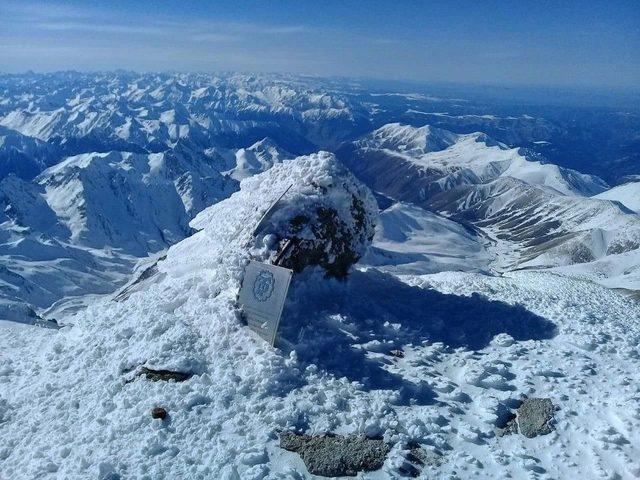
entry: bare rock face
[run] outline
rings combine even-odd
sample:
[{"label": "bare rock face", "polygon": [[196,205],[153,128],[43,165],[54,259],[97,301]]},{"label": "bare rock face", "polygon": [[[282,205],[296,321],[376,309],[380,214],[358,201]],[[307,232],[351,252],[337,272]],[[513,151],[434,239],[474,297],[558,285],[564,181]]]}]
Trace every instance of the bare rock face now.
[{"label": "bare rock face", "polygon": [[281,247],[282,254],[279,258],[279,264],[300,273],[305,267],[312,265],[319,265],[326,271],[327,275],[339,278],[346,276],[349,267],[359,260],[361,253],[358,247],[362,242],[371,242],[372,236],[368,233],[367,214],[362,200],[353,193],[349,212],[351,217],[347,221],[341,218],[339,212],[334,208],[321,205],[307,215],[301,214],[291,219],[288,230],[283,233],[285,240]]},{"label": "bare rock face", "polygon": [[166,370],[159,370],[151,369],[146,367],[142,367],[140,375],[145,375],[148,380],[155,381],[171,381],[180,382],[185,381],[190,378],[192,374],[188,372],[182,372]]},{"label": "bare rock face", "polygon": [[330,477],[347,476],[355,476],[361,471],[373,471],[381,468],[391,448],[381,439],[371,439],[364,436],[351,435],[347,436],[329,435],[312,436],[290,432],[285,432],[280,435],[280,447],[286,450],[297,452],[300,456],[311,474]]}]

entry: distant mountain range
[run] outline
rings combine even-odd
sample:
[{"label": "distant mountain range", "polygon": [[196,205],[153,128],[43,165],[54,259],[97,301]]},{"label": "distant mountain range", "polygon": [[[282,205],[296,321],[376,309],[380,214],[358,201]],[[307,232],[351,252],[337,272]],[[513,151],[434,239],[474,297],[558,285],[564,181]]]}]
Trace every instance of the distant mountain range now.
[{"label": "distant mountain range", "polygon": [[[240,181],[284,161],[319,150],[331,150],[377,194],[383,211],[374,249],[364,261],[376,266],[386,265],[396,272],[445,269],[502,272],[526,268],[550,268],[560,274],[576,275],[619,288],[640,289],[640,181],[614,185],[640,172],[637,147],[640,122],[636,113],[578,111],[548,107],[549,118],[521,112],[520,106],[488,105],[459,98],[445,98],[422,93],[371,91],[356,82],[274,75],[244,75],[87,73],[0,75],[0,318],[29,322],[83,306],[85,295],[110,293],[128,281],[133,267],[192,234],[189,222],[204,209],[238,191]],[[576,170],[579,155],[590,147],[602,163],[595,168],[592,157],[584,158],[584,174]],[[439,231],[453,250],[434,238]],[[571,145],[581,146],[569,156]],[[605,172],[606,181],[595,174]]]}]

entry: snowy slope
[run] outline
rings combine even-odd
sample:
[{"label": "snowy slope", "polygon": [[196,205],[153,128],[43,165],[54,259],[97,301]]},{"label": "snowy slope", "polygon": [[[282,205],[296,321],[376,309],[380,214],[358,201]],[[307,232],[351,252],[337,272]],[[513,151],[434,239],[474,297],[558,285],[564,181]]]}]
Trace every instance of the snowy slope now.
[{"label": "snowy slope", "polygon": [[[457,135],[430,127],[415,128],[391,123],[342,148],[339,155],[359,177],[372,188],[390,197],[441,213],[453,220],[478,227],[493,244],[488,250],[495,256],[491,267],[503,271],[517,268],[543,268],[593,262],[606,257],[640,249],[640,217],[617,203],[590,196],[604,190],[604,182],[594,177],[546,163],[522,149],[509,148],[480,133]],[[610,270],[613,276],[606,285],[628,288],[629,283]]]},{"label": "snowy slope", "polygon": [[[247,241],[264,210],[264,198],[293,184],[279,211],[288,213],[312,204],[319,188],[339,179],[354,184],[327,154],[286,162],[241,184],[241,191],[201,213],[192,224],[200,231],[172,247],[157,269],[164,274],[149,280],[145,288],[120,301],[100,301],[67,320],[70,325],[58,331],[17,328],[0,328],[0,383],[11,387],[0,390],[0,471],[9,478],[243,478],[311,478],[298,456],[277,447],[281,430],[382,435],[393,447],[381,470],[360,476],[367,479],[406,478],[401,471],[410,441],[420,444],[441,460],[421,467],[423,478],[495,478],[503,474],[515,478],[634,478],[640,473],[636,375],[639,366],[640,306],[598,285],[540,272],[516,272],[500,278],[473,272],[394,276],[371,267],[355,270],[344,280],[332,280],[311,269],[295,277],[282,321],[280,349],[272,349],[242,325],[235,304],[245,258],[268,254],[257,242],[247,249]],[[522,395],[550,397],[557,407],[554,433],[531,440],[519,435],[498,438],[496,428]],[[141,365],[191,372],[193,376],[183,383],[154,382],[135,376]],[[165,422],[151,419],[150,409],[159,405],[169,410]],[[403,349],[404,358],[388,355],[391,349]]]},{"label": "snowy slope", "polygon": [[361,263],[374,266],[395,274],[422,273],[434,273],[444,271],[490,271],[489,265],[493,259],[486,249],[488,241],[475,230],[413,205],[402,203],[396,203],[380,213],[380,218],[372,248]]},{"label": "snowy slope", "polygon": [[0,297],[14,301],[22,300],[36,308],[42,309],[63,298],[91,293],[110,293],[127,280],[132,268],[140,258],[167,248],[190,234],[189,221],[202,209],[228,196],[238,188],[236,181],[220,174],[215,167],[199,156],[194,156],[187,151],[174,150],[170,152],[145,155],[119,152],[85,154],[72,157],[46,170],[32,182],[26,182],[11,175],[0,182],[0,253],[3,269]]},{"label": "snowy slope", "polygon": [[631,210],[640,213],[640,182],[630,182],[613,188],[597,195],[595,198],[618,201]]}]

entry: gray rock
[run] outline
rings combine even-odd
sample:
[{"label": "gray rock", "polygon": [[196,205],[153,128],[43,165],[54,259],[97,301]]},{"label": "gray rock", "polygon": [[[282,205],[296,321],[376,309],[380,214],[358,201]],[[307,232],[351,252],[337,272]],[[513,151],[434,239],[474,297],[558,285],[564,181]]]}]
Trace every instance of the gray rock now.
[{"label": "gray rock", "polygon": [[554,428],[552,424],[555,408],[552,402],[549,398],[529,398],[524,400],[522,404],[517,411],[516,420],[520,433],[529,438],[535,437],[539,435],[544,435],[552,432]]},{"label": "gray rock", "polygon": [[418,444],[411,444],[407,458],[414,463],[421,465],[425,465],[433,467],[439,467],[443,462],[442,456],[434,451],[430,450],[426,450]]},{"label": "gray rock", "polygon": [[414,478],[419,477],[422,471],[425,467],[436,468],[441,466],[443,462],[442,455],[432,450],[425,450],[419,443],[412,442],[407,446],[407,450],[404,455],[405,461],[398,469],[399,473],[405,477],[410,477]]},{"label": "gray rock", "polygon": [[311,474],[330,477],[343,476],[354,476],[361,471],[373,471],[381,468],[391,448],[381,439],[373,439],[363,436],[351,435],[347,436],[329,435],[312,436],[290,432],[285,432],[280,435],[280,448],[298,453]]},{"label": "gray rock", "polygon": [[497,435],[502,436],[519,432],[526,437],[530,438],[551,433],[554,429],[553,422],[555,407],[550,398],[525,398],[514,414],[507,418],[506,423],[497,430]]}]

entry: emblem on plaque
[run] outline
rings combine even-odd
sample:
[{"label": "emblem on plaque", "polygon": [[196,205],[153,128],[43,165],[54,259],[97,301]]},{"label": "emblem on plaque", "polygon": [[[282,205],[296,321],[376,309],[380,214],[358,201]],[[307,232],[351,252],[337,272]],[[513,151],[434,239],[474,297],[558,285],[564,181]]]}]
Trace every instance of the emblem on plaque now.
[{"label": "emblem on plaque", "polygon": [[275,280],[273,275],[270,271],[266,270],[261,270],[254,280],[253,289],[253,294],[255,299],[261,302],[268,300],[271,296],[274,290]]},{"label": "emblem on plaque", "polygon": [[248,326],[271,345],[275,344],[279,323],[293,271],[282,267],[250,260],[245,269],[244,276],[238,297],[238,301]]}]

